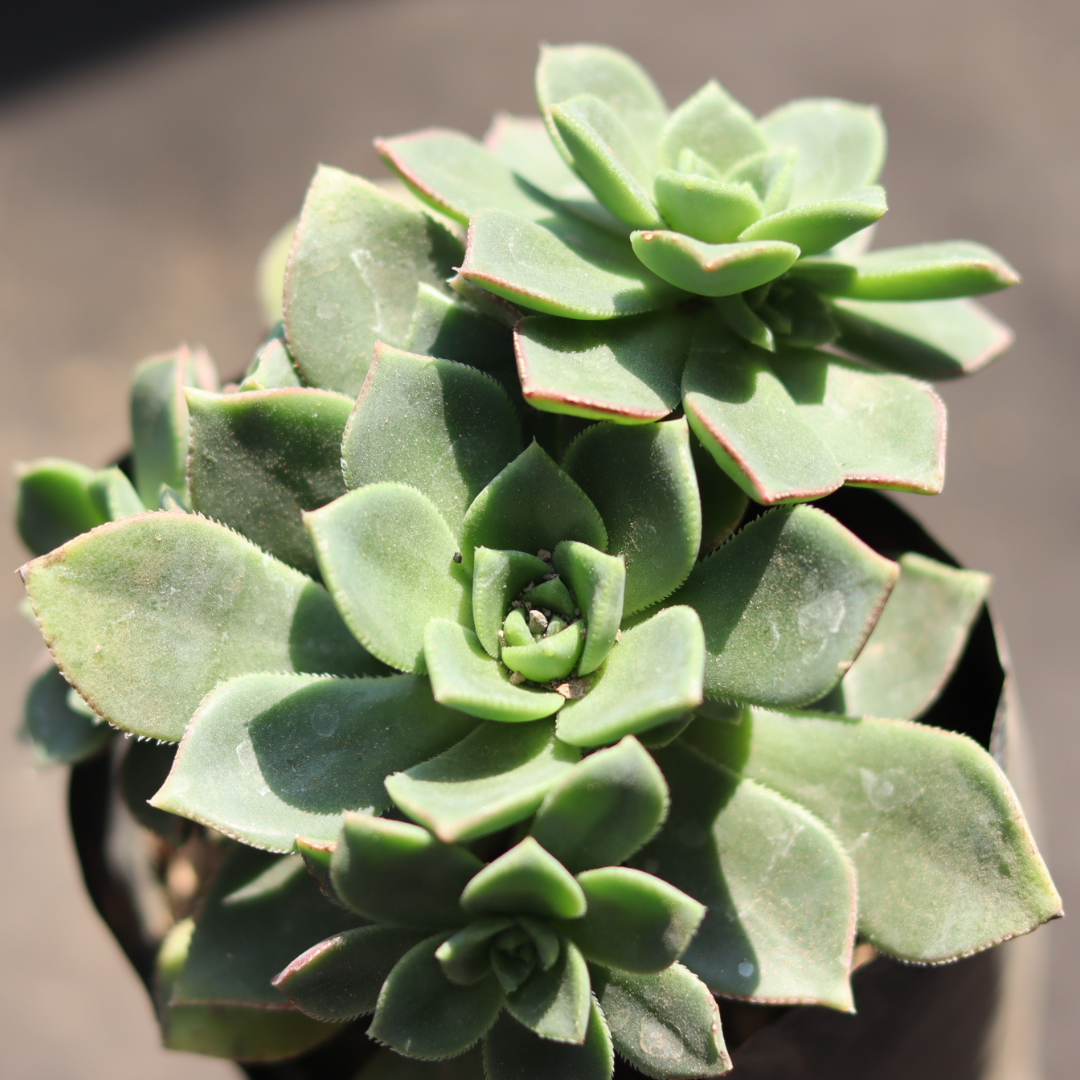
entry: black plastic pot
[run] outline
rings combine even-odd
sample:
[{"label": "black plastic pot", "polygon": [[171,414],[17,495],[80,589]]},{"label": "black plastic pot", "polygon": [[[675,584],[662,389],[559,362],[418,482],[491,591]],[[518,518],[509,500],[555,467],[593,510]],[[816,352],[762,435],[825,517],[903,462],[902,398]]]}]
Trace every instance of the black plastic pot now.
[{"label": "black plastic pot", "polygon": [[[726,1039],[734,1060],[734,1080],[1033,1080],[1038,1004],[1038,952],[1025,940],[981,953],[952,964],[933,967],[908,966],[880,956],[855,972],[853,982],[857,1013],[852,1016],[816,1006],[775,1007],[720,1000]],[[150,993],[157,942],[145,934],[132,882],[109,860],[108,843],[116,798],[113,759],[108,753],[72,768],[69,793],[71,827],[86,886],[97,909]],[[1002,642],[988,610],[984,608],[953,677],[922,721],[970,736],[991,751],[1017,782],[1019,724]],[[880,553],[893,558],[909,550],[958,566],[915,520],[889,498],[875,491],[846,488],[818,503]],[[251,1080],[350,1080],[377,1048],[364,1034],[368,1019],[362,1018],[319,1047],[286,1063],[239,1065]],[[616,1080],[631,1080],[642,1075],[620,1060],[615,1071]]]}]

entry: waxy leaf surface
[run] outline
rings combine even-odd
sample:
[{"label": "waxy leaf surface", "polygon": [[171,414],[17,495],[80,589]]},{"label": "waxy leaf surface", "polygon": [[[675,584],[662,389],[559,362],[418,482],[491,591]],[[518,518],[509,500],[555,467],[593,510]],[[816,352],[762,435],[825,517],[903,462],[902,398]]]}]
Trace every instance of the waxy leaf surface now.
[{"label": "waxy leaf surface", "polygon": [[[746,183],[728,183],[696,174],[664,170],[655,177],[656,199],[667,223],[675,230],[711,244],[731,242],[763,215],[763,206],[752,186]],[[765,235],[766,239],[790,239],[786,236]]]},{"label": "waxy leaf surface", "polygon": [[783,240],[798,246],[803,256],[812,256],[828,250],[836,244],[877,221],[887,210],[884,190],[876,185],[851,192],[846,198],[813,203],[804,203],[761,219],[748,226],[737,238],[742,241],[763,240]]},{"label": "waxy leaf surface", "polygon": [[549,564],[535,556],[521,551],[491,549],[481,546],[474,550],[472,593],[472,613],[475,630],[485,650],[495,659],[499,656],[499,632],[511,603],[529,583],[541,580],[550,571]]},{"label": "waxy leaf surface", "polygon": [[487,1080],[551,1080],[552,1076],[564,1080],[611,1080],[614,1063],[614,1054],[610,1035],[601,1010],[593,999],[585,1041],[579,1046],[557,1042],[537,1035],[506,1013],[499,1016],[484,1042],[484,1069]]},{"label": "waxy leaf surface", "polygon": [[69,703],[70,686],[55,667],[51,666],[32,683],[26,697],[23,718],[23,731],[32,743],[36,756],[41,764],[74,764],[94,756],[109,742],[113,730],[108,725],[71,708]]},{"label": "waxy leaf surface", "polygon": [[17,467],[18,485],[16,523],[22,541],[34,556],[42,555],[110,519],[93,499],[90,487],[97,475],[92,469],[73,461],[47,458]]},{"label": "waxy leaf surface", "polygon": [[192,509],[234,529],[276,557],[310,575],[317,573],[315,557],[301,517],[303,512],[323,506],[346,492],[341,473],[341,439],[353,402],[340,394],[311,389],[281,389],[215,396],[194,389],[187,392],[191,431],[189,487]]},{"label": "waxy leaf surface", "polygon": [[876,554],[830,516],[814,508],[799,506],[773,510],[752,522],[694,569],[685,585],[674,594],[671,602],[690,605],[700,615],[706,641],[705,692],[711,697],[775,704],[803,704],[817,700],[835,686],[863,646],[899,573],[896,564]]},{"label": "waxy leaf surface", "polygon": [[569,540],[557,544],[553,554],[553,565],[572,590],[588,627],[587,637],[578,664],[579,675],[586,675],[594,671],[604,660],[614,644],[622,621],[626,571],[624,560],[618,556],[608,555],[587,544]]},{"label": "waxy leaf surface", "polygon": [[425,679],[411,675],[349,680],[300,675],[252,674],[221,683],[204,700],[188,728],[169,778],[153,801],[155,806],[194,819],[256,847],[289,852],[298,836],[328,842],[336,840],[347,811],[380,813],[391,805],[382,783],[387,774],[417,764],[464,738],[476,721],[433,702]]},{"label": "waxy leaf surface", "polygon": [[683,151],[690,150],[720,174],[725,173],[739,162],[753,155],[769,149],[769,143],[753,116],[714,80],[710,81],[671,113],[663,134],[659,155],[660,168],[679,168],[679,157]]},{"label": "waxy leaf surface", "polygon": [[1029,931],[1060,914],[1061,905],[1008,781],[988,753],[964,736],[904,721],[830,717],[751,710],[738,726],[715,724],[704,730],[694,727],[695,743],[721,761],[807,807],[835,832],[850,853],[858,874],[859,930],[877,947],[904,960],[927,963],[949,961]]},{"label": "waxy leaf surface", "polygon": [[464,842],[495,832],[532,814],[555,784],[570,773],[581,752],[557,741],[552,722],[542,720],[531,723],[509,724],[490,722],[482,725],[455,746],[425,762],[386,778],[386,788],[396,804],[408,815],[425,826],[446,843]]},{"label": "waxy leaf surface", "polygon": [[468,365],[487,372],[502,381],[513,374],[513,350],[510,326],[486,314],[460,296],[455,296],[422,282],[418,289],[416,305],[404,345],[411,353],[428,355]]},{"label": "waxy leaf surface", "polygon": [[356,675],[379,672],[380,666],[349,635],[326,591],[309,578],[269,556],[227,528],[196,516],[174,512],[142,514],[102,527],[25,566],[22,573],[50,649],[66,676],[99,714],[114,725],[146,737],[178,742],[202,697],[221,680],[258,670]]},{"label": "waxy leaf surface", "polygon": [[588,966],[580,951],[573,942],[564,940],[558,959],[549,970],[535,969],[519,988],[506,995],[506,1008],[515,1019],[543,1038],[561,1043],[579,1045],[585,1041],[592,1007],[591,987]]},{"label": "waxy leaf surface", "polygon": [[479,871],[466,886],[461,896],[461,906],[471,914],[535,915],[542,918],[577,919],[585,914],[586,902],[581,887],[567,869],[532,837],[526,838]]}]

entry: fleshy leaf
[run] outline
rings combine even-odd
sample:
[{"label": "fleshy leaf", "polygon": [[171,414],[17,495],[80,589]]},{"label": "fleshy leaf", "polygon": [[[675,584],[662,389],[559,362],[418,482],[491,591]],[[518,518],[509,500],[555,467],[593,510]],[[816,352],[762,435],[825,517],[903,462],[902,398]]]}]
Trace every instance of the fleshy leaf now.
[{"label": "fleshy leaf", "polygon": [[513,723],[536,720],[549,716],[561,707],[565,701],[559,694],[529,689],[511,683],[505,668],[485,652],[477,636],[466,627],[446,619],[432,618],[424,633],[424,656],[434,698],[442,704],[483,719]]},{"label": "fleshy leaf", "polygon": [[680,152],[690,149],[721,175],[746,158],[769,149],[768,141],[752,115],[713,79],[673,111],[664,132],[659,155],[660,168],[678,168]]},{"label": "fleshy leaf", "polygon": [[259,257],[256,272],[257,293],[266,327],[271,327],[281,323],[283,316],[283,288],[287,264],[298,219],[293,218],[278,230],[265,246]]},{"label": "fleshy leaf", "polygon": [[503,210],[481,210],[470,222],[467,251],[459,273],[469,281],[505,299],[544,313],[586,320],[604,320],[656,310],[679,300],[683,294],[640,264],[627,240],[583,221],[548,219],[544,226]]},{"label": "fleshy leaf", "polygon": [[293,958],[323,938],[354,928],[360,920],[325,899],[298,856],[274,856],[237,845],[219,873],[199,915],[184,969],[173,989],[172,1004],[246,1005],[279,1010],[293,1008],[287,997],[272,985],[273,977]]},{"label": "fleshy leaf", "polygon": [[409,329],[420,282],[440,287],[460,257],[458,242],[428,215],[367,181],[335,168],[320,166],[310,186],[295,236],[285,283],[285,326],[289,350],[306,384],[356,397],[363,385],[376,341],[402,343]]},{"label": "fleshy leaf", "polygon": [[731,183],[750,183],[761,199],[765,215],[775,215],[789,206],[794,182],[797,152],[790,149],[761,151],[741,160],[724,173],[722,178]]},{"label": "fleshy leaf", "polygon": [[457,221],[466,225],[482,208],[497,208],[534,221],[551,217],[553,206],[539,191],[521,180],[509,166],[471,137],[455,131],[439,129],[429,129],[390,139],[377,139],[375,145],[382,157],[420,199]]},{"label": "fleshy leaf", "polygon": [[672,310],[595,323],[549,316],[532,316],[521,321],[514,334],[522,391],[531,406],[546,411],[630,424],[662,419],[678,405],[680,397],[680,376],[687,356],[693,325],[691,318]]},{"label": "fleshy leaf", "polygon": [[574,598],[560,579],[556,577],[543,582],[528,590],[529,601],[534,607],[550,610],[567,619],[572,619],[575,615],[576,606]]},{"label": "fleshy leaf", "polygon": [[391,805],[382,782],[388,773],[407,768],[445,750],[467,734],[476,721],[433,702],[426,680],[412,674],[353,680],[297,675],[251,674],[220,684],[204,699],[188,727],[171,774],[152,802],[155,806],[193,819],[256,847],[289,852],[299,835],[317,841],[335,841],[348,810],[379,814]]},{"label": "fleshy leaf", "polygon": [[653,973],[668,967],[685,951],[706,913],[705,906],[661,878],[629,867],[610,866],[588,870],[577,876],[589,908],[583,918],[566,925],[565,930],[589,959],[609,967],[641,973]]},{"label": "fleshy leaf", "polygon": [[581,888],[570,873],[532,837],[526,837],[504,854],[488,864],[471,879],[461,894],[461,906],[471,914],[533,915],[546,918],[577,919],[585,914],[586,902]]},{"label": "fleshy leaf", "polygon": [[178,749],[175,744],[133,739],[126,741],[118,775],[118,787],[125,806],[140,825],[153,832],[173,846],[178,847],[186,840],[190,832],[190,823],[183,818],[149,804],[168,776]]},{"label": "fleshy leaf", "polygon": [[557,741],[550,720],[521,724],[485,723],[450,749],[421,764],[386,778],[386,788],[397,805],[409,816],[422,823],[446,843],[465,842],[487,835],[524,819],[534,812],[551,788],[570,772],[581,753]]},{"label": "fleshy leaf", "polygon": [[568,151],[576,169],[603,204],[630,227],[639,229],[662,227],[663,222],[653,201],[651,189],[652,169],[636,144],[633,136],[606,102],[593,94],[580,94],[548,107],[547,116],[563,147]]},{"label": "fleshy leaf", "polygon": [[[694,174],[663,170],[655,178],[656,200],[665,220],[675,230],[711,244],[731,242],[762,216],[764,209],[753,187],[746,183],[729,183]],[[792,239],[786,236],[766,235],[766,239]]]},{"label": "fleshy leaf", "polygon": [[691,452],[693,459],[700,499],[701,513],[701,555],[707,554],[730,536],[744,515],[749,501],[741,489],[719,466],[713,456],[702,444],[691,429]]},{"label": "fleshy leaf", "polygon": [[879,615],[898,574],[897,565],[877,554],[830,516],[815,508],[799,506],[778,508],[754,520],[693,570],[687,582],[670,600],[689,605],[700,615],[706,639],[705,692],[711,697],[775,704],[803,704],[817,700],[835,686],[861,649]]},{"label": "fleshy leaf", "polygon": [[579,675],[586,675],[596,670],[607,656],[615,642],[623,616],[626,571],[624,559],[620,556],[608,555],[587,544],[566,539],[556,546],[553,553],[553,565],[563,579],[568,583],[576,598],[587,625],[587,636],[578,664]]},{"label": "fleshy leaf", "polygon": [[[620,51],[603,45],[574,44],[559,46],[542,46],[536,73],[537,98],[542,110],[582,94],[594,95],[606,103],[630,132],[647,163],[651,165],[667,115],[667,109],[663,99],[647,72],[633,59]],[[573,158],[554,130],[552,139],[569,162]]]},{"label": "fleshy leaf", "polygon": [[474,549],[481,546],[497,549],[531,552],[542,550],[552,551],[560,541],[577,540],[603,551],[607,548],[607,533],[599,514],[581,488],[534,442],[500,472],[476,498],[467,512],[461,532],[461,553],[464,566],[472,570]]},{"label": "fleshy leaf", "polygon": [[579,949],[571,941],[565,940],[557,962],[547,970],[537,967],[520,987],[506,995],[506,1008],[512,1016],[542,1038],[560,1043],[579,1045],[585,1041],[592,1007],[591,985],[588,967]]},{"label": "fleshy leaf", "polygon": [[839,710],[852,716],[875,716],[896,719],[916,719],[934,702],[953,671],[989,591],[991,578],[976,571],[957,569],[910,551],[900,557],[901,575],[867,643],[837,689]]},{"label": "fleshy leaf", "polygon": [[357,675],[382,670],[347,631],[326,591],[311,579],[276,560],[227,528],[191,514],[152,512],[104,526],[31,563],[21,572],[47,641],[60,668],[97,713],[116,726],[146,737],[178,742],[203,696],[222,680],[254,671],[300,672]]},{"label": "fleshy leaf", "polygon": [[583,655],[583,649],[586,645],[582,622],[577,621],[557,632],[550,633],[535,641],[518,646],[505,646],[501,652],[501,661],[506,667],[523,675],[529,680],[538,683],[544,683],[567,677]]},{"label": "fleshy leaf", "polygon": [[867,301],[929,301],[981,295],[1009,287],[1020,280],[1015,270],[998,254],[985,246],[969,241],[947,241],[883,249],[833,264],[825,259],[800,261],[796,273],[806,277],[823,293]]},{"label": "fleshy leaf", "polygon": [[251,368],[240,384],[240,389],[244,391],[292,388],[298,388],[303,385],[297,372],[283,340],[278,337],[272,337],[256,352]]},{"label": "fleshy leaf", "polygon": [[502,994],[498,983],[491,975],[467,987],[452,983],[446,977],[434,954],[446,936],[441,933],[417,945],[400,960],[383,984],[374,1018],[367,1032],[370,1037],[410,1057],[435,1060],[456,1056],[471,1047],[494,1023],[502,1005]]},{"label": "fleshy leaf", "polygon": [[472,613],[475,630],[486,652],[495,659],[499,656],[499,632],[511,603],[529,583],[539,580],[549,572],[549,565],[534,555],[519,551],[497,550],[481,546],[474,550],[472,593]]},{"label": "fleshy leaf", "polygon": [[626,735],[645,731],[696,707],[702,701],[702,672],[705,659],[705,640],[699,619],[691,608],[667,607],[644,622],[622,632],[621,642],[612,649],[586,697],[568,703],[558,716],[557,727],[559,738],[572,745],[591,747],[614,742]]},{"label": "fleshy leaf", "polygon": [[321,509],[304,515],[323,577],[346,624],[372,654],[401,671],[423,671],[424,632],[431,619],[440,618],[472,623],[467,576],[455,562],[458,544],[441,514],[428,498],[412,487],[386,481],[354,490]]},{"label": "fleshy leaf", "polygon": [[761,219],[748,226],[737,238],[742,241],[767,240],[783,240],[798,246],[803,256],[812,256],[832,248],[835,244],[874,223],[887,211],[885,192],[881,187],[875,185],[852,192],[845,198],[812,203],[801,203],[791,208]]},{"label": "fleshy leaf", "polygon": [[593,969],[593,983],[616,1050],[640,1072],[660,1080],[680,1080],[717,1077],[731,1068],[721,1029],[719,1011],[712,995],[701,979],[677,962],[661,972],[645,975],[610,969]]},{"label": "fleshy leaf", "polygon": [[555,1076],[562,1080],[611,1080],[614,1063],[614,1054],[610,1035],[600,1008],[593,999],[586,1036],[582,1045],[577,1046],[542,1038],[505,1013],[499,1016],[484,1042],[484,1063],[486,1080],[552,1080]]},{"label": "fleshy leaf", "polygon": [[332,880],[339,897],[355,911],[377,922],[419,929],[460,926],[469,921],[457,902],[463,887],[482,867],[480,860],[465,848],[441,843],[425,829],[412,824],[358,814],[348,814],[332,859]]},{"label": "fleshy leaf", "polygon": [[643,264],[665,281],[688,292],[708,296],[725,296],[753,289],[772,280],[787,271],[799,257],[799,248],[783,241],[770,240],[717,244],[705,243],[681,233],[664,230],[650,230],[632,233],[631,240],[633,250]]},{"label": "fleshy leaf", "polygon": [[667,814],[668,792],[663,776],[652,758],[635,738],[628,736],[616,745],[590,754],[561,777],[546,795],[531,825],[530,834],[573,873],[601,866],[614,866],[624,861],[656,833]]},{"label": "fleshy leaf", "polygon": [[114,466],[101,470],[95,474],[89,485],[90,496],[106,520],[114,521],[140,513],[146,509],[131,482],[118,466]]},{"label": "fleshy leaf", "polygon": [[501,378],[513,371],[513,348],[510,327],[485,314],[461,297],[449,294],[422,282],[418,289],[417,299],[405,346],[412,353],[424,354],[469,365]]},{"label": "fleshy leaf", "polygon": [[435,955],[449,980],[460,985],[471,985],[491,973],[492,967],[489,955],[493,938],[504,930],[514,926],[514,920],[508,917],[490,916],[476,919],[446,940],[436,951]]},{"label": "fleshy leaf", "polygon": [[17,466],[18,487],[16,522],[21,539],[34,556],[40,556],[110,519],[92,496],[90,488],[96,475],[94,471],[76,462],[49,458]]},{"label": "fleshy leaf", "polygon": [[273,985],[287,996],[306,1014],[324,1020],[339,1021],[374,1012],[382,984],[405,953],[425,939],[424,932],[379,925],[359,927],[326,939],[299,956],[273,979]]},{"label": "fleshy leaf", "polygon": [[334,842],[311,841],[303,837],[297,837],[295,841],[295,850],[303,859],[309,873],[313,876],[324,896],[340,906],[345,906],[335,892],[332,884],[331,871],[332,858],[336,845],[336,837]]},{"label": "fleshy leaf", "polygon": [[858,873],[859,929],[878,948],[902,959],[923,963],[947,962],[1029,931],[1061,914],[1061,904],[1007,779],[987,752],[965,736],[905,721],[868,719],[856,720],[753,709],[738,726],[714,724],[695,741],[713,756],[807,807],[836,833],[851,855]]},{"label": "fleshy leaf", "polygon": [[317,570],[316,560],[300,514],[327,504],[346,492],[341,470],[341,439],[352,408],[351,400],[339,394],[309,389],[281,389],[215,396],[194,389],[187,392],[191,432],[189,475],[191,508],[238,531],[277,558],[312,576]]},{"label": "fleshy leaf", "polygon": [[624,608],[626,614],[637,612],[667,596],[684,581],[695,563],[701,538],[701,510],[687,422],[682,418],[669,422],[631,427],[607,423],[590,427],[573,442],[564,457],[564,468],[594,502],[608,530],[610,551],[626,559],[626,576]]},{"label": "fleshy leaf", "polygon": [[40,764],[75,764],[94,756],[109,742],[113,730],[108,725],[71,709],[68,703],[69,685],[55,667],[51,667],[34,680],[26,696],[22,729],[33,745],[36,757]]},{"label": "fleshy leaf", "polygon": [[[672,808],[661,834],[633,860],[705,904],[708,913],[681,961],[716,992],[739,998],[778,1003],[818,1003],[849,1011],[853,1008],[848,976],[855,933],[856,883],[854,869],[841,844],[813,814],[763,786],[739,777],[678,742],[655,755],[672,789]],[[691,731],[734,728],[730,721],[701,719]]]},{"label": "fleshy leaf", "polygon": [[340,471],[350,489],[385,480],[410,485],[428,497],[456,535],[472,499],[522,450],[518,423],[506,394],[492,379],[465,364],[413,355],[379,344],[368,376],[344,434],[340,449]]},{"label": "fleshy leaf", "polygon": [[195,387],[210,391],[217,391],[217,377],[211,360],[203,349],[192,350],[185,346],[172,353],[151,357],[135,369],[131,397],[131,423],[135,479],[139,496],[147,507],[158,505],[159,490],[163,484],[186,496],[189,420],[184,391],[185,387]]},{"label": "fleshy leaf", "polygon": [[791,205],[796,206],[836,198],[875,182],[884,163],[886,151],[886,134],[879,112],[875,107],[860,105],[838,99],[816,98],[791,101],[762,118],[761,127],[772,147],[791,149],[797,152]]},{"label": "fleshy leaf", "polygon": [[1007,349],[1013,341],[1012,331],[977,302],[966,299],[894,303],[837,299],[831,312],[840,330],[837,344],[840,348],[891,369],[920,378],[938,379],[970,374],[984,367]]}]

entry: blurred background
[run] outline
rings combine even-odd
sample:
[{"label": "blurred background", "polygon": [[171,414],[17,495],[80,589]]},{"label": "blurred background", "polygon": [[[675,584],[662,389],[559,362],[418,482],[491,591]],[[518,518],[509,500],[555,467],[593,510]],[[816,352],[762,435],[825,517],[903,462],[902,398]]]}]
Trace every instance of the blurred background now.
[{"label": "blurred background", "polygon": [[[994,605],[1008,632],[1041,774],[1042,841],[1067,909],[1080,901],[1080,717],[1080,301],[1080,137],[1080,5],[1049,0],[763,0],[753,4],[716,0],[329,0],[42,3],[6,6],[0,93],[0,457],[5,463],[53,454],[103,465],[125,447],[127,374],[135,360],[183,341],[206,344],[226,375],[242,371],[260,335],[252,272],[263,242],[297,211],[316,162],[383,176],[371,138],[441,124],[481,135],[494,108],[533,113],[532,72],[538,43],[595,39],[624,48],[645,63],[673,105],[714,75],[758,114],[795,96],[832,95],[881,105],[892,143],[884,178],[891,209],[879,232],[879,245],[964,237],[997,247],[1020,269],[1025,284],[990,303],[1018,332],[1018,345],[986,373],[942,389],[950,410],[949,478],[945,495],[902,499],[964,563],[995,573]],[[236,1074],[228,1064],[159,1050],[149,1003],[83,894],[65,823],[64,775],[34,772],[15,738],[22,693],[42,647],[15,610],[21,591],[9,574],[0,593],[3,677],[0,681],[0,866],[0,1071],[19,1080],[223,1080]],[[1052,958],[1046,1034],[1046,1080],[1072,1080],[1080,1047],[1080,923],[1065,920],[1043,930]],[[11,528],[0,529],[0,564],[13,569],[25,559]],[[9,518],[14,485],[8,468],[0,469],[0,504]]]}]

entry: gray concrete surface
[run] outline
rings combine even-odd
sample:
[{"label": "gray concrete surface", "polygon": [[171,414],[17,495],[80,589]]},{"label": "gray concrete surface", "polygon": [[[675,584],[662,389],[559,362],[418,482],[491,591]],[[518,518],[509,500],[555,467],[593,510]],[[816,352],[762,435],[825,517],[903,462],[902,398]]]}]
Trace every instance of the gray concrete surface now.
[{"label": "gray concrete surface", "polygon": [[[970,236],[1006,252],[1026,278],[1023,286],[992,304],[1019,332],[1015,350],[982,376],[945,388],[951,423],[948,491],[936,499],[905,500],[963,560],[996,574],[995,604],[1009,632],[1041,772],[1049,859],[1068,906],[1080,897],[1078,680],[1080,359],[1077,354],[1080,270],[1077,52],[1080,8],[1051,0],[764,0],[756,5],[708,0],[547,0],[371,0],[275,6],[188,34],[0,107],[0,460],[59,454],[102,463],[125,445],[126,376],[132,361],[182,340],[204,342],[228,372],[245,363],[259,332],[251,270],[263,240],[297,209],[317,160],[364,172],[379,171],[370,138],[439,123],[480,134],[495,106],[531,111],[531,69],[538,41],[604,40],[628,49],[649,66],[672,103],[715,75],[757,112],[801,94],[838,95],[882,105],[893,147],[885,176],[892,209],[881,230],[882,243]],[[20,1080],[224,1078],[228,1065],[159,1051],[147,1002],[82,895],[63,819],[62,777],[35,774],[12,737],[24,682],[40,651],[33,634],[12,611],[20,593],[13,576],[2,585],[3,651],[0,816],[5,874],[0,889],[0,1073]],[[1080,929],[1068,920],[1043,930],[1054,957],[1046,1043],[1048,1080],[1071,1080],[1080,1043],[1074,1018],[1080,987]],[[0,530],[0,563],[13,569],[23,558],[10,532]],[[12,483],[3,473],[0,505],[10,506]]]}]

